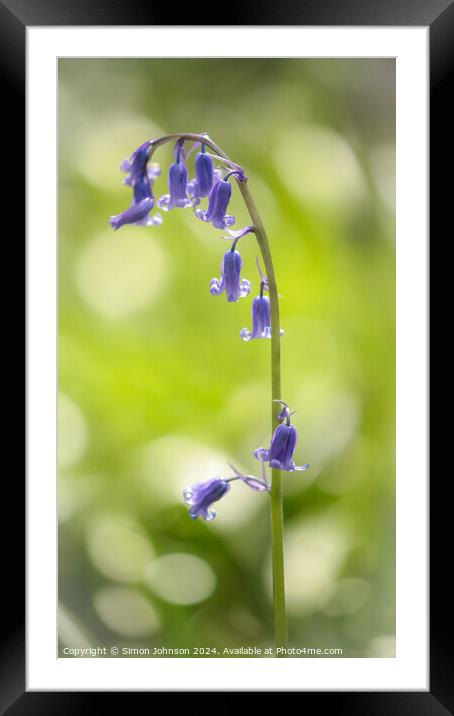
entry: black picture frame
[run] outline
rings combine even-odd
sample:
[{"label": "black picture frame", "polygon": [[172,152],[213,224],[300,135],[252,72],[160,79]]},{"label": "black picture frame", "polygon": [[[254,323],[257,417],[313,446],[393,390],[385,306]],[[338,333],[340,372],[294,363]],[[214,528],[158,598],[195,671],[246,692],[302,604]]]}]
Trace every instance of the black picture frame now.
[{"label": "black picture frame", "polygon": [[[221,6],[228,15],[209,23],[202,20],[213,16],[199,3],[196,19],[193,4],[179,11],[179,24],[289,25],[428,26],[430,31],[430,155],[431,208],[430,234],[444,243],[452,232],[448,214],[452,199],[452,180],[443,180],[445,167],[451,167],[449,100],[454,90],[454,0],[323,0],[305,0],[299,3],[282,0],[277,4],[232,0],[228,7]],[[176,10],[140,0],[113,0],[109,3],[95,3],[90,0],[65,0],[0,0],[0,65],[3,106],[2,160],[3,204],[2,219],[12,216],[13,226],[7,230],[3,220],[5,260],[12,256],[11,266],[25,266],[24,219],[25,199],[25,133],[26,29],[30,26],[101,25],[172,25]],[[24,516],[25,493],[21,455],[25,454],[21,428],[24,424],[20,386],[24,385],[24,361],[9,354],[10,364],[6,369],[11,392],[10,400],[6,400],[8,425],[19,442],[14,454],[14,479],[5,474],[3,498],[3,574],[8,575],[1,591],[3,604],[0,637],[0,712],[12,715],[99,713],[111,692],[25,692],[25,594],[23,556],[25,551]],[[316,698],[316,708],[325,707],[337,715],[438,716],[454,713],[453,644],[450,620],[452,596],[446,582],[449,563],[438,569],[436,556],[449,554],[450,501],[446,499],[443,482],[450,478],[445,471],[439,485],[431,490],[431,577],[430,692],[301,692],[299,708],[307,710]],[[13,305],[14,310],[3,310],[3,329],[10,345],[16,345],[22,356],[23,334],[16,312],[22,308],[20,281],[16,278],[12,291],[5,294],[5,307]],[[133,711],[130,694],[115,692],[114,697],[117,705]],[[437,288],[443,292],[450,283],[441,281],[437,271]],[[151,694],[134,693],[134,699]],[[13,369],[17,372],[16,381],[12,379]]]}]

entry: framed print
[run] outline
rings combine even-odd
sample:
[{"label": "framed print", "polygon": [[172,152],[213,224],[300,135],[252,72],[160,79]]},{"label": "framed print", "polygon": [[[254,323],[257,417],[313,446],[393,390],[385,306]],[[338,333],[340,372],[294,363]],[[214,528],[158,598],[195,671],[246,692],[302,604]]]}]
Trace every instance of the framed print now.
[{"label": "framed print", "polygon": [[[453,705],[448,668],[449,639],[441,616],[450,612],[437,572],[432,565],[431,628],[429,633],[428,339],[429,103],[430,98],[431,171],[441,156],[454,10],[449,3],[409,10],[386,4],[379,19],[362,7],[340,22],[335,9],[288,10],[286,17],[243,17],[237,26],[170,25],[130,3],[105,14],[101,8],[2,7],[5,85],[19,114],[26,97],[27,435],[26,508],[26,629],[16,593],[4,637],[4,711],[92,709],[111,692],[121,692],[299,691],[303,699],[335,699],[340,713],[446,713]],[[17,153],[21,123],[10,118],[7,165],[23,181]],[[432,520],[432,550],[445,542],[448,518]],[[432,183],[431,223],[443,216],[445,189],[434,195]],[[430,509],[447,510],[435,493]],[[8,540],[18,548],[21,539],[14,528]],[[17,549],[7,562],[17,569]]]}]

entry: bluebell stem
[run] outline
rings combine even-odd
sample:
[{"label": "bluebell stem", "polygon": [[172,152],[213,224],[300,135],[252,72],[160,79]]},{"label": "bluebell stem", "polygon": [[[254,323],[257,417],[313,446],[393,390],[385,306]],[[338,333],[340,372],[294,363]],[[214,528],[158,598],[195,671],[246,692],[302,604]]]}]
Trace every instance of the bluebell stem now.
[{"label": "bluebell stem", "polygon": [[[264,295],[264,291],[268,289],[268,283],[266,278],[263,274],[257,261],[259,272],[261,277],[260,288],[260,295],[255,298],[252,303],[252,331],[247,328],[243,328],[240,332],[241,338],[245,341],[249,341],[258,338],[264,338],[271,339],[271,319],[270,300],[268,296]],[[284,335],[284,331],[280,329],[280,335]]]},{"label": "bluebell stem", "polygon": [[225,478],[217,477],[206,482],[198,483],[191,488],[187,487],[183,492],[184,502],[190,506],[189,515],[193,520],[200,516],[207,521],[213,520],[216,516],[216,510],[210,510],[211,505],[222,498],[230,489],[230,484]]},{"label": "bluebell stem", "polygon": [[142,144],[131,156],[129,160],[123,160],[120,168],[128,174],[123,182],[133,188],[133,203],[128,209],[110,218],[110,222],[115,231],[125,224],[150,225],[157,225],[162,223],[162,219],[158,213],[150,217],[150,213],[154,206],[154,199],[152,191],[154,179],[160,172],[159,165],[154,164],[150,167],[147,166],[151,145],[149,141]]},{"label": "bluebell stem", "polygon": [[223,258],[221,268],[221,279],[213,278],[210,283],[210,293],[213,295],[219,295],[225,291],[228,302],[236,302],[241,298],[246,296],[250,293],[251,287],[250,281],[246,279],[241,279],[241,275],[242,261],[240,253],[236,250],[236,245],[241,237],[253,230],[253,227],[246,227],[246,229],[242,230],[234,240],[231,247],[230,251],[226,252]]},{"label": "bluebell stem", "polygon": [[235,217],[225,214],[232,194],[232,188],[228,180],[231,175],[239,175],[238,171],[234,170],[226,175],[223,180],[216,182],[210,191],[208,207],[206,211],[199,209],[195,211],[195,215],[200,219],[206,222],[211,222],[214,227],[222,230],[232,226],[235,222]]},{"label": "bluebell stem", "polygon": [[[271,486],[266,477],[265,466],[262,462],[262,480],[256,477],[251,475],[246,475],[242,473],[234,466],[230,463],[228,463],[230,467],[235,474],[237,479],[241,480],[250,487],[256,491],[260,491],[261,492],[265,491],[270,492]],[[230,478],[230,482],[234,478]]]},{"label": "bluebell stem", "polygon": [[175,162],[170,166],[168,178],[169,193],[161,197],[158,201],[158,206],[166,212],[174,208],[186,208],[193,205],[187,196],[188,174],[188,170],[186,164],[183,146],[184,141],[178,140],[175,147]]},{"label": "bluebell stem", "polygon": [[[215,513],[209,508],[229,490],[231,481],[240,480],[253,489],[270,493],[272,550],[273,594],[276,647],[287,647],[287,619],[286,614],[283,546],[282,471],[306,470],[310,465],[296,466],[292,459],[297,439],[295,428],[291,425],[289,407],[280,400],[281,382],[280,322],[278,292],[270,246],[265,228],[250,191],[243,169],[235,163],[204,133],[199,134],[186,132],[166,135],[142,145],[123,167],[128,173],[127,181],[134,189],[134,205],[121,215],[112,218],[112,225],[117,228],[124,223],[147,220],[153,201],[151,191],[152,177],[149,170],[144,169],[153,152],[162,145],[176,140],[176,158],[169,172],[169,194],[161,198],[160,203],[166,210],[179,206],[197,205],[207,193],[210,181],[211,167],[209,160],[196,158],[196,178],[189,186],[192,203],[188,198],[186,158],[195,148],[207,146],[213,153],[209,156],[224,167],[228,173],[223,179],[214,169],[207,210],[196,209],[195,214],[201,220],[212,223],[215,228],[226,229],[234,224],[235,218],[226,214],[232,190],[228,180],[232,174],[236,177],[239,189],[252,221],[256,238],[265,267],[266,277],[261,273],[260,295],[253,302],[252,332],[244,328],[241,334],[245,341],[254,338],[271,338],[271,395],[273,402],[279,402],[283,407],[279,412],[272,404],[271,419],[273,435],[269,449],[260,448],[254,452],[262,467],[263,479],[241,473],[232,466],[235,476],[230,478],[218,477],[185,490],[184,497],[191,509],[189,513],[194,519],[200,516],[207,520],[214,519]],[[220,281],[212,282],[213,293],[220,292],[222,281],[228,297],[238,293],[239,270],[234,250],[231,266],[225,267]],[[272,470],[272,482],[270,486],[266,477],[265,462]],[[233,291],[227,290],[225,273],[232,277]],[[183,142],[192,142],[192,147],[185,156]],[[286,656],[282,648],[276,656]],[[242,232],[228,232],[237,235]]]},{"label": "bluebell stem", "polygon": [[308,463],[301,466],[296,466],[293,460],[293,454],[295,450],[298,438],[295,427],[291,423],[291,413],[286,403],[282,401],[274,401],[281,403],[283,407],[276,418],[280,423],[274,432],[269,450],[262,447],[255,450],[254,455],[261,463],[268,462],[270,467],[273,468],[290,472],[307,470],[310,466]]}]

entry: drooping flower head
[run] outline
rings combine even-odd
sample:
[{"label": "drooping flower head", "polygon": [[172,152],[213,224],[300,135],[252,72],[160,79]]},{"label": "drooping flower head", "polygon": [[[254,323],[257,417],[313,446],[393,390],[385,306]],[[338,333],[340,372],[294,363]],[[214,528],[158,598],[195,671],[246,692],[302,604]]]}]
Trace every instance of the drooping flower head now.
[{"label": "drooping flower head", "polygon": [[154,199],[152,191],[154,178],[160,174],[159,165],[155,164],[148,168],[148,163],[152,141],[147,141],[138,147],[129,159],[124,160],[119,167],[128,174],[123,182],[133,189],[133,202],[129,208],[117,215],[111,217],[110,222],[115,231],[126,224],[150,225],[163,223],[159,214],[150,217],[150,212],[154,206]]},{"label": "drooping flower head", "polygon": [[206,222],[211,222],[214,227],[223,230],[232,226],[235,222],[235,217],[225,214],[232,194],[232,188],[228,180],[232,175],[236,175],[241,181],[244,174],[238,170],[234,170],[226,175],[223,180],[214,184],[210,192],[209,197],[208,207],[206,211],[200,209],[196,210],[195,215],[200,219]]},{"label": "drooping flower head", "polygon": [[198,187],[198,194],[200,197],[204,197],[208,196],[213,185],[214,171],[214,165],[213,160],[205,151],[203,145],[202,151],[197,154],[195,161],[195,168]]},{"label": "drooping flower head", "polygon": [[[268,290],[268,283],[267,279],[264,275],[257,260],[257,264],[261,279],[260,288],[260,295],[253,299],[251,311],[252,313],[252,331],[247,328],[243,328],[240,332],[241,338],[245,341],[249,341],[258,338],[271,338],[271,313],[270,298],[263,293]],[[281,328],[280,335],[285,334]]]},{"label": "drooping flower head", "polygon": [[188,192],[192,197],[192,202],[195,207],[200,203],[201,198],[208,196],[213,186],[222,176],[222,171],[214,169],[214,163],[212,157],[206,153],[204,144],[202,144],[201,151],[197,153],[195,161],[195,178],[188,183]]},{"label": "drooping flower head", "polygon": [[111,217],[110,222],[114,230],[118,229],[122,226],[128,224],[142,225],[146,226],[153,225],[158,225],[162,223],[162,218],[158,213],[150,217],[150,212],[154,205],[154,201],[152,197],[147,197],[138,202],[134,202],[130,207],[119,214]]},{"label": "drooping flower head", "polygon": [[188,170],[186,164],[185,155],[183,146],[184,140],[177,140],[175,147],[175,162],[170,166],[168,178],[169,193],[161,197],[158,202],[158,206],[166,212],[174,208],[186,208],[192,205],[187,195],[188,175]]},{"label": "drooping flower head", "polygon": [[189,514],[192,519],[196,519],[200,516],[207,521],[213,520],[216,516],[216,510],[210,510],[211,505],[222,498],[230,489],[230,485],[228,481],[221,477],[217,477],[203,483],[198,483],[191,488],[187,487],[183,492],[184,500],[190,507]]},{"label": "drooping flower head", "polygon": [[257,338],[271,338],[270,302],[269,297],[262,294],[254,299],[252,303],[252,331],[245,327],[240,332],[240,336],[245,342]]},{"label": "drooping flower head", "polygon": [[134,188],[137,184],[142,183],[145,178],[152,180],[161,173],[159,165],[154,162],[150,167],[148,164],[152,142],[148,140],[138,147],[133,153],[130,158],[122,161],[120,168],[126,175],[124,183]]},{"label": "drooping flower head", "polygon": [[220,500],[230,489],[230,483],[236,480],[240,480],[254,490],[259,492],[270,491],[271,487],[267,480],[266,475],[265,467],[262,463],[262,470],[263,480],[251,475],[243,474],[232,465],[228,463],[235,476],[230,478],[216,477],[206,482],[198,483],[191,487],[186,487],[183,492],[184,502],[190,506],[189,515],[192,519],[196,519],[200,517],[207,521],[212,521],[216,516],[216,511],[210,509],[213,503]]},{"label": "drooping flower head", "polygon": [[291,423],[291,413],[287,404],[282,401],[274,401],[281,403],[283,407],[277,417],[281,424],[277,426],[272,437],[270,448],[268,449],[261,447],[254,451],[254,455],[261,463],[268,462],[270,467],[286,471],[306,471],[310,466],[308,463],[301,466],[296,466],[293,460],[293,456],[296,446],[298,438],[295,427]]},{"label": "drooping flower head", "polygon": [[236,250],[236,246],[240,238],[253,230],[253,227],[249,226],[238,232],[230,232],[235,238],[232,244],[230,251],[226,252],[223,258],[221,268],[221,279],[213,278],[210,283],[210,293],[213,295],[219,295],[225,291],[228,302],[236,302],[240,298],[247,296],[250,292],[251,288],[251,284],[249,280],[241,278],[242,259],[240,253]]}]

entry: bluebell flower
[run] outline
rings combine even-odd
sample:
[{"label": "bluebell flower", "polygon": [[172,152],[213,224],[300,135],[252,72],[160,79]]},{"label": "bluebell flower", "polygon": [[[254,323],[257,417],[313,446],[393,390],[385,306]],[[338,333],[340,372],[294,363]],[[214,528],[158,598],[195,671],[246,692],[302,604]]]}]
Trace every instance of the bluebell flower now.
[{"label": "bluebell flower", "polygon": [[202,187],[197,176],[188,183],[187,189],[188,193],[192,198],[192,203],[194,207],[199,205],[202,198],[208,195],[212,187],[223,178],[223,170],[219,168],[215,168],[213,171],[212,180],[212,185],[210,189],[207,193],[201,193],[205,191]]},{"label": "bluebell flower", "polygon": [[191,488],[187,487],[183,492],[184,502],[190,506],[189,515],[193,520],[200,516],[207,521],[213,520],[216,516],[216,511],[210,509],[211,505],[222,498],[230,489],[229,481],[221,477],[217,477],[203,483],[198,483]]},{"label": "bluebell flower", "polygon": [[214,170],[214,166],[213,159],[203,151],[196,154],[195,165],[195,169],[198,188],[198,194],[200,197],[204,197],[208,196],[213,186]]},{"label": "bluebell flower", "polygon": [[235,217],[225,214],[232,194],[232,188],[226,177],[222,180],[214,184],[209,195],[208,209],[204,211],[200,209],[196,210],[195,215],[200,219],[206,222],[211,222],[214,227],[223,230],[233,225],[235,221]]},{"label": "bluebell flower", "polygon": [[254,455],[261,463],[268,462],[270,467],[286,471],[306,471],[310,466],[308,463],[301,466],[296,466],[293,460],[293,456],[298,439],[296,429],[291,423],[291,415],[288,406],[280,401],[276,401],[282,403],[283,407],[277,418],[281,423],[274,432],[269,450],[261,447],[254,451]]},{"label": "bluebell flower", "polygon": [[236,480],[240,480],[254,490],[258,492],[269,492],[271,488],[266,477],[266,472],[264,464],[262,462],[262,470],[263,480],[251,475],[247,475],[242,473],[232,465],[228,463],[235,475],[236,476],[228,478],[216,477],[206,482],[198,483],[191,487],[186,487],[183,492],[184,502],[190,506],[189,515],[193,520],[200,517],[207,521],[212,521],[216,516],[216,512],[210,509],[213,503],[220,500],[230,489],[230,483]]},{"label": "bluebell flower", "polygon": [[261,295],[255,298],[252,303],[252,332],[247,328],[243,328],[240,332],[240,336],[245,342],[257,338],[271,338],[270,300],[268,296]]},{"label": "bluebell flower", "polygon": [[183,143],[180,139],[176,144],[175,151],[175,162],[170,166],[169,170],[168,179],[169,193],[161,197],[158,201],[158,206],[166,212],[174,208],[186,208],[192,205],[187,195],[188,177],[188,170],[186,164]]},{"label": "bluebell flower", "polygon": [[149,178],[152,182],[155,177],[160,175],[161,171],[159,166],[156,162],[148,166],[149,152],[152,145],[152,141],[147,141],[138,147],[133,153],[130,158],[122,161],[120,169],[128,175],[124,178],[124,183],[133,187],[145,178]]},{"label": "bluebell flower", "polygon": [[149,215],[154,206],[154,199],[152,191],[154,179],[160,172],[159,165],[154,164],[150,167],[147,166],[151,142],[149,141],[141,145],[131,156],[129,160],[124,160],[121,164],[121,169],[127,173],[124,183],[133,188],[133,203],[128,209],[110,218],[110,222],[115,231],[125,224],[156,225],[163,223],[160,214]]},{"label": "bluebell flower", "polygon": [[246,279],[241,279],[241,275],[242,261],[240,253],[233,248],[225,254],[222,261],[221,270],[221,279],[213,278],[210,283],[210,293],[213,295],[219,295],[225,291],[228,302],[236,302],[241,297],[245,297],[250,293],[251,287],[251,283]]},{"label": "bluebell flower", "polygon": [[[271,338],[271,319],[270,300],[268,296],[264,295],[264,291],[268,289],[268,283],[266,278],[261,271],[260,266],[257,259],[258,268],[261,277],[260,290],[260,295],[255,298],[252,303],[252,331],[247,328],[243,328],[240,332],[241,338],[245,341],[249,341],[258,338]],[[280,335],[285,333],[281,328]]]},{"label": "bluebell flower", "polygon": [[110,218],[111,226],[116,230],[125,224],[148,225],[158,225],[162,223],[162,218],[158,213],[150,217],[150,212],[154,205],[154,201],[152,197],[146,197],[140,201],[132,204],[129,208],[119,214]]},{"label": "bluebell flower", "polygon": [[214,183],[214,163],[212,157],[206,153],[202,145],[202,151],[196,155],[195,164],[195,178],[188,185],[188,191],[193,197],[193,203],[199,203],[200,199],[209,195],[210,192]]}]

